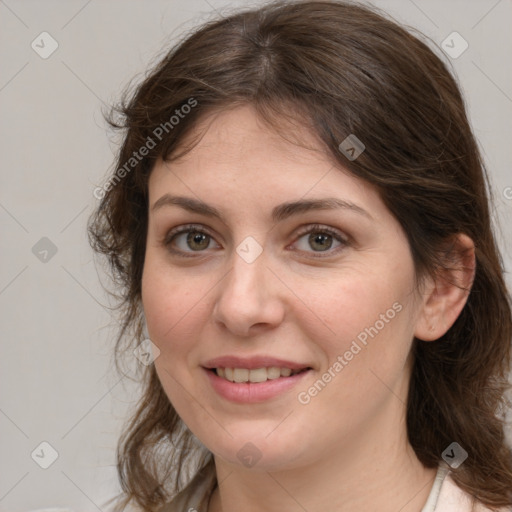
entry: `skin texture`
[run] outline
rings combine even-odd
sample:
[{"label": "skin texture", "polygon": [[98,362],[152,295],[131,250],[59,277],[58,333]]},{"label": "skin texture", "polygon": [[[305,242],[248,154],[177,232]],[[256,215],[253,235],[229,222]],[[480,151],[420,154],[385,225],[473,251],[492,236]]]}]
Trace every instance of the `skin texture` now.
[{"label": "skin texture", "polygon": [[[149,223],[142,287],[142,298],[150,338],[162,351],[154,364],[167,395],[183,421],[214,455],[219,484],[209,505],[209,511],[274,511],[367,510],[420,512],[432,487],[435,470],[423,468],[406,439],[405,407],[410,371],[410,349],[414,336],[427,341],[438,339],[454,322],[467,299],[467,293],[445,279],[470,287],[474,257],[471,240],[461,235],[455,247],[468,250],[460,260],[465,269],[436,279],[425,279],[420,290],[415,287],[415,269],[405,233],[371,186],[331,162],[313,136],[298,125],[293,133],[315,149],[307,149],[287,141],[266,126],[249,105],[221,112],[196,127],[205,134],[189,154],[172,163],[157,162],[149,179]],[[214,391],[201,365],[211,358],[226,355],[245,357],[267,355],[302,363],[313,368],[295,388],[267,401],[248,405],[229,402]],[[365,345],[308,404],[299,403],[298,394],[309,389],[348,349],[361,332],[374,325],[395,303],[402,309]],[[276,223],[269,217],[273,207],[283,202],[334,197],[357,204],[368,216],[349,209],[307,211]],[[220,210],[223,221],[187,211],[174,204],[151,211],[155,202],[166,193],[202,200]],[[209,233],[204,244],[187,245],[187,233],[179,235],[166,247],[165,240],[172,228],[194,223]],[[250,235],[264,250],[253,263],[247,263],[235,250]],[[309,240],[309,232],[323,233],[322,227],[334,228],[347,243],[328,237],[325,252]],[[243,465],[237,455],[248,441],[256,446],[261,457],[251,469]],[[192,257],[175,255],[170,248]],[[306,229],[317,223],[321,228]]]}]

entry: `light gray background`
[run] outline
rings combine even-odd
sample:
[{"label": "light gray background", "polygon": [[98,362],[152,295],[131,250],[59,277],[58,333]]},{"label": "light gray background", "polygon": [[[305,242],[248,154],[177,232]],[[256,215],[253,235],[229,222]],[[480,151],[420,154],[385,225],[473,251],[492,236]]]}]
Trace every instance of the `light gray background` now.
[{"label": "light gray background", "polygon": [[[68,506],[76,510],[102,510],[102,503],[116,492],[115,448],[123,417],[135,396],[132,385],[115,374],[110,363],[115,329],[86,238],[85,222],[97,202],[91,192],[102,183],[113,161],[114,144],[101,115],[102,103],[111,103],[134,75],[143,73],[159,52],[185,31],[230,6],[249,4],[219,0],[123,1],[118,0],[30,1],[0,0],[1,75],[0,79],[1,159],[0,219],[1,229],[0,303],[2,334],[0,366],[0,511],[23,511],[52,506]],[[512,184],[510,138],[512,132],[511,43],[512,2],[508,0],[383,0],[374,2],[400,21],[427,34],[438,45],[453,31],[459,32],[470,46],[458,59],[444,58],[452,64],[464,91],[475,132],[480,141],[493,182],[497,212],[503,224],[499,236],[507,269],[511,269]],[[30,456],[43,440],[49,442],[60,455],[47,470],[41,469]],[[31,47],[31,42],[45,30],[59,43],[57,51],[44,60]],[[31,250],[42,237],[48,237],[58,249],[55,255],[42,263]]]}]

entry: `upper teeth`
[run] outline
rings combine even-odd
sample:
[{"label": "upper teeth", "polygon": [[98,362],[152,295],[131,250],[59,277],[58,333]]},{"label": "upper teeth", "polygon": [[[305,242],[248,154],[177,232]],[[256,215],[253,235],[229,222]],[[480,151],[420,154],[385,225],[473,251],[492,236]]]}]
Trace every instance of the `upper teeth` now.
[{"label": "upper teeth", "polygon": [[288,377],[293,373],[297,373],[301,370],[292,371],[290,368],[280,367],[270,367],[268,368],[249,369],[237,368],[216,368],[216,372],[218,376],[230,381],[238,383],[249,382],[255,383],[264,382],[268,379],[276,379],[280,377]]}]

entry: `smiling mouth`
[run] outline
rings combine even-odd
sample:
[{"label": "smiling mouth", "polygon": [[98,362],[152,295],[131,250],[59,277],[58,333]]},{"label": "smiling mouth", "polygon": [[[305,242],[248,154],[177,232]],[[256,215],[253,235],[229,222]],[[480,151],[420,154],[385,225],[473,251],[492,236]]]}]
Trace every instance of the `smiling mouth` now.
[{"label": "smiling mouth", "polygon": [[310,367],[294,370],[284,367],[266,367],[254,369],[234,368],[225,368],[219,367],[210,369],[214,373],[219,377],[230,382],[237,383],[259,383],[282,378],[287,378],[312,369]]}]

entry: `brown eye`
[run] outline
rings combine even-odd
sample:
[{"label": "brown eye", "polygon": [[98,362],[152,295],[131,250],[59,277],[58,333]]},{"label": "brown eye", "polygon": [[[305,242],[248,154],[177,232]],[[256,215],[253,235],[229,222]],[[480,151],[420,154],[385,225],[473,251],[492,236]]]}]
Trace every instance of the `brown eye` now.
[{"label": "brown eye", "polygon": [[203,252],[210,247],[213,240],[212,236],[201,229],[193,226],[182,226],[171,231],[167,236],[164,242],[164,244],[171,253],[179,255],[188,256],[195,252],[198,253]]},{"label": "brown eye", "polygon": [[[325,257],[314,253],[326,253],[326,257],[336,254],[347,246],[349,245],[348,240],[339,232],[330,228],[319,225],[313,225],[299,233],[299,238],[296,244],[299,250],[310,254],[315,257]],[[333,244],[338,244],[333,247]]]},{"label": "brown eye", "polygon": [[309,235],[308,242],[312,248],[316,248],[320,251],[324,251],[329,249],[332,245],[333,241],[333,236],[329,234],[317,233],[313,233]]},{"label": "brown eye", "polygon": [[199,251],[207,248],[209,244],[210,240],[210,236],[201,232],[196,232],[192,231],[187,233],[186,242],[188,247],[195,251]]}]

